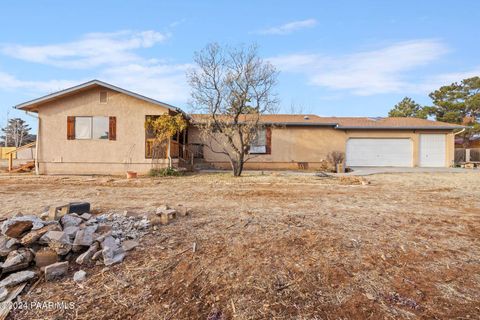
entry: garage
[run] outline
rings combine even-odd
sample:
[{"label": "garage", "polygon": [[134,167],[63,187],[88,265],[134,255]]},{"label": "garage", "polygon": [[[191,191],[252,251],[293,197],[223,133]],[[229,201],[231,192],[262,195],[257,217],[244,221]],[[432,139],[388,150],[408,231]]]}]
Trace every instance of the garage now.
[{"label": "garage", "polygon": [[401,167],[412,167],[413,153],[412,140],[407,138],[352,138],[347,141],[346,150],[346,166],[378,166]]},{"label": "garage", "polygon": [[421,134],[420,138],[419,167],[446,167],[446,134]]}]

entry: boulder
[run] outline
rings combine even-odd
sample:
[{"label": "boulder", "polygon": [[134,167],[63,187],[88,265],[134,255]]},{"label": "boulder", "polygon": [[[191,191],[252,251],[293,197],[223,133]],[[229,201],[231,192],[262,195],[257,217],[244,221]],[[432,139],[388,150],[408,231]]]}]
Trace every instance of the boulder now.
[{"label": "boulder", "polygon": [[50,244],[50,242],[54,242],[62,244],[71,244],[67,234],[63,231],[49,231],[41,238],[45,238]]},{"label": "boulder", "polygon": [[104,263],[107,266],[122,262],[125,257],[125,253],[122,248],[117,248],[117,250],[114,249],[110,247],[107,247],[102,250],[102,252]]},{"label": "boulder", "polygon": [[64,230],[63,230],[67,236],[70,242],[73,243],[74,239],[75,239],[76,235],[80,228],[77,226],[71,226],[64,228]]},{"label": "boulder", "polygon": [[105,266],[109,266],[117,263],[122,262],[125,256],[125,252],[123,248],[118,245],[117,241],[112,236],[105,238],[105,239],[102,243],[102,249],[103,247],[102,254]]},{"label": "boulder", "polygon": [[10,240],[8,237],[4,236],[0,236],[0,256],[3,257],[7,256],[9,253],[15,249],[15,247],[11,245],[12,244],[8,241]]},{"label": "boulder", "polygon": [[45,267],[45,279],[46,281],[50,281],[56,278],[60,277],[64,275],[68,272],[68,265],[69,265],[68,261],[64,261],[66,262],[59,262],[52,264],[49,265]]},{"label": "boulder", "polygon": [[71,226],[78,227],[84,220],[78,216],[71,214],[67,214],[62,217],[60,221],[64,229]]},{"label": "boulder", "polygon": [[92,214],[88,213],[82,213],[80,217],[84,220],[89,220],[92,216]]},{"label": "boulder", "polygon": [[63,231],[50,231],[40,238],[41,242],[46,241],[47,241],[49,247],[53,250],[59,255],[65,255],[69,253],[72,248],[71,242],[67,234]]},{"label": "boulder", "polygon": [[56,231],[61,230],[60,226],[57,224],[51,224],[49,225],[43,226],[42,228],[35,230],[33,230],[28,233],[24,236],[22,238],[20,241],[21,245],[27,246],[31,245],[36,242],[45,234],[50,231]]},{"label": "boulder", "polygon": [[122,243],[122,248],[124,251],[128,251],[132,250],[140,244],[136,241],[131,240],[127,240],[123,242]]},{"label": "boulder", "polygon": [[35,254],[35,263],[37,267],[41,268],[57,262],[58,262],[58,255],[56,251],[49,248],[44,248],[40,250],[38,250]]},{"label": "boulder", "polygon": [[76,259],[76,263],[80,265],[82,265],[89,262],[97,251],[99,250],[99,246],[98,242],[94,242],[87,251],[82,254]]},{"label": "boulder", "polygon": [[94,242],[96,237],[95,232],[97,228],[97,226],[89,226],[85,228],[78,231],[76,235],[75,239],[73,243],[73,252],[77,252],[81,251],[84,246],[90,246]]},{"label": "boulder", "polygon": [[11,274],[1,281],[0,282],[0,287],[8,287],[16,285],[27,281],[34,278],[36,276],[35,272],[26,270],[28,271],[22,271]]},{"label": "boulder", "polygon": [[1,229],[2,234],[6,235],[12,238],[19,238],[26,232],[32,229],[34,225],[35,220],[39,218],[31,216],[18,216],[20,217],[15,217],[7,220],[3,222]]},{"label": "boulder", "polygon": [[5,273],[19,270],[27,268],[30,264],[34,257],[34,256],[30,249],[24,248],[20,248],[9,253],[5,261],[2,266],[2,272]]},{"label": "boulder", "polygon": [[8,295],[9,291],[7,288],[3,287],[1,287],[0,290],[0,302],[4,301]]},{"label": "boulder", "polygon": [[73,279],[76,282],[81,282],[85,281],[86,277],[86,272],[82,270],[78,270],[80,271],[75,272]]}]

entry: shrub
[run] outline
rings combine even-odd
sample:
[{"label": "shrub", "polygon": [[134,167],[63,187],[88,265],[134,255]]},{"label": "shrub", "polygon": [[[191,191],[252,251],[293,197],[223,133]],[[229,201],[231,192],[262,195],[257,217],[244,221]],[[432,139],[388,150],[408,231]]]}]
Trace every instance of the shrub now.
[{"label": "shrub", "polygon": [[345,155],[343,152],[337,151],[331,151],[327,156],[327,160],[330,164],[334,166],[337,164],[343,163],[344,159],[345,159]]},{"label": "shrub", "polygon": [[175,176],[179,176],[183,175],[183,172],[182,172],[170,167],[166,168],[154,168],[150,169],[149,174],[149,176],[154,177],[158,177]]}]

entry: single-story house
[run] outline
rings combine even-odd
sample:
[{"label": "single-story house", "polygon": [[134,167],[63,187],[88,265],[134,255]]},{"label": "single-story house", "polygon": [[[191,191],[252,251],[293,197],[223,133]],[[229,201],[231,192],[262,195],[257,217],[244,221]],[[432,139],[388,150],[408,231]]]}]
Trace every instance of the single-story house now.
[{"label": "single-story house", "polygon": [[[151,138],[145,128],[145,119],[167,113],[171,114],[184,113],[178,108],[95,79],[83,84],[38,98],[15,106],[14,108],[38,114],[37,157],[40,174],[120,174],[130,170],[145,174],[152,166]],[[256,144],[250,151],[256,155],[246,165],[246,169],[273,169],[318,168],[331,151],[345,152],[347,166],[449,167],[454,163],[454,130],[464,127],[447,123],[413,118],[320,117],[315,115],[265,115],[260,119],[266,128],[259,133]],[[227,168],[229,163],[225,156],[214,153],[205,147],[194,121],[200,115],[190,115],[188,129],[171,140],[170,157],[173,165],[181,165],[186,162],[187,154],[195,154],[203,162],[217,168]],[[168,165],[168,159],[156,160],[156,165]]]}]

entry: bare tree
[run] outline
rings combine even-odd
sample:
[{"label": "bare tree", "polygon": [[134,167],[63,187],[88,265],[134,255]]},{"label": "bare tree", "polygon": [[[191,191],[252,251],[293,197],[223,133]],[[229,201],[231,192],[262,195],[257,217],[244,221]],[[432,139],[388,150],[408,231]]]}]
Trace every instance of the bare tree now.
[{"label": "bare tree", "polygon": [[261,115],[276,112],[278,104],[277,97],[273,90],[277,82],[278,73],[272,65],[259,57],[256,46],[233,48],[220,46],[214,42],[195,54],[194,60],[197,66],[188,72],[187,76],[191,89],[191,103],[194,111],[201,113],[202,117],[196,120],[196,125],[199,129],[205,145],[213,152],[223,154],[229,159],[234,176],[240,176],[243,170],[244,164],[253,157],[249,154],[250,145],[264,125],[260,121]]},{"label": "bare tree", "polygon": [[4,141],[5,146],[19,147],[27,143],[34,141],[34,137],[28,133],[31,129],[29,125],[21,118],[13,118],[8,121],[8,125],[0,130],[4,133],[0,138]]}]

